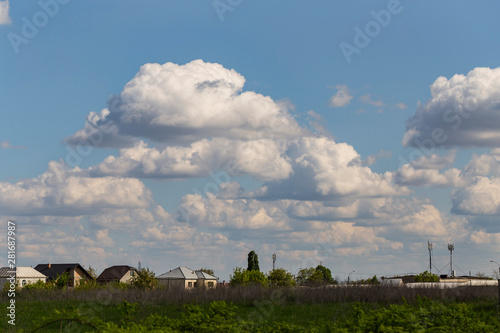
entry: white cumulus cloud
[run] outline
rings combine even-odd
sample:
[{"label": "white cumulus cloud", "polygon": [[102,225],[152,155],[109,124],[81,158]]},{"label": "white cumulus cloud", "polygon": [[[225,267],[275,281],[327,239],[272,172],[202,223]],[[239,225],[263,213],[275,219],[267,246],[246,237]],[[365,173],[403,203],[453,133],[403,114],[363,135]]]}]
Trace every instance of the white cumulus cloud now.
[{"label": "white cumulus cloud", "polygon": [[349,89],[347,85],[336,85],[336,87],[337,91],[335,95],[331,97],[329,105],[332,107],[342,107],[349,104],[353,97],[354,96],[350,95]]},{"label": "white cumulus cloud", "polygon": [[268,138],[288,138],[303,134],[304,130],[300,128],[289,112],[287,103],[276,102],[269,97],[250,91],[243,91],[245,78],[234,70],[225,69],[222,65],[195,60],[184,65],[178,65],[173,63],[157,64],[145,64],[131,81],[126,84],[122,92],[109,100],[108,107],[99,113],[92,112],[88,115],[85,127],[66,139],[68,143],[76,145],[116,146],[129,146],[138,138],[146,138],[157,142],[174,143],[189,143],[198,141],[204,138],[222,138],[246,140]]},{"label": "white cumulus cloud", "polygon": [[459,188],[452,193],[452,212],[457,214],[472,215],[500,215],[500,178],[496,177],[492,178],[482,177],[478,176],[473,183],[465,187]]},{"label": "white cumulus cloud", "polygon": [[441,156],[437,154],[433,154],[429,156],[424,155],[417,159],[409,163],[404,165],[394,173],[394,179],[397,184],[411,186],[451,186],[453,187],[465,185],[466,181],[462,176],[461,171],[455,168],[450,168],[443,171],[440,170],[452,165],[454,163],[456,155],[456,151],[450,151],[447,155]]},{"label": "white cumulus cloud", "polygon": [[287,178],[292,171],[291,166],[284,153],[284,148],[275,141],[269,139],[249,140],[231,140],[223,138],[205,139],[195,142],[187,146],[169,146],[163,149],[151,148],[145,143],[141,141],[133,147],[121,149],[118,157],[112,156],[107,157],[103,162],[91,169],[93,175],[101,176],[105,175],[154,178],[179,178],[205,177],[222,169],[232,176],[247,174],[261,180],[271,180]]},{"label": "white cumulus cloud", "polygon": [[364,166],[360,156],[351,145],[344,143],[337,143],[327,137],[304,137],[295,140],[289,144],[286,154],[291,162],[293,170],[292,175],[287,179],[279,181],[272,181],[265,184],[253,193],[254,197],[265,198],[280,198],[314,200],[325,200],[352,196],[367,197],[400,195],[408,193],[406,188],[393,185],[392,173],[379,174],[374,172],[368,167]]},{"label": "white cumulus cloud", "polygon": [[50,162],[47,171],[36,178],[22,180],[16,183],[0,182],[0,209],[5,213],[16,215],[50,215],[75,216],[85,214],[93,214],[107,209],[120,208],[138,208],[148,206],[151,201],[151,193],[140,180],[128,178],[103,177],[97,178],[88,176],[85,172],[77,168],[71,170],[58,162]]},{"label": "white cumulus cloud", "polygon": [[408,120],[403,141],[403,145],[424,148],[430,150],[436,147],[500,147],[500,95],[500,68],[476,68],[465,75],[457,74],[451,78],[439,77],[431,86],[431,92],[432,98],[418,107],[414,115]]}]

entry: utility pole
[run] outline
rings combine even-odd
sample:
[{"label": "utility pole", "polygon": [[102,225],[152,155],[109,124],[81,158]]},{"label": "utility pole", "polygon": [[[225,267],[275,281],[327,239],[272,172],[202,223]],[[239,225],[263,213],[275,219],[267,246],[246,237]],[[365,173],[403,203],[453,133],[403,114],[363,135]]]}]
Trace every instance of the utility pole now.
[{"label": "utility pole", "polygon": [[356,271],[354,269],[353,271],[349,273],[348,278],[347,284],[349,285],[350,283],[350,275]]},{"label": "utility pole", "polygon": [[432,255],[433,245],[429,240],[428,243],[429,259],[429,272],[432,273]]},{"label": "utility pole", "polygon": [[448,248],[450,252],[450,268],[451,274],[449,275],[453,277],[453,273],[452,258],[452,253],[454,250],[454,244],[452,244],[448,243]]},{"label": "utility pole", "polygon": [[276,255],[277,254],[273,254],[272,256],[273,262],[273,272],[275,269]]},{"label": "utility pole", "polygon": [[490,260],[490,262],[492,262],[496,264],[497,264],[497,265],[499,269],[499,275],[497,280],[498,292],[498,304],[500,307],[500,264],[499,264],[495,261],[494,260]]}]

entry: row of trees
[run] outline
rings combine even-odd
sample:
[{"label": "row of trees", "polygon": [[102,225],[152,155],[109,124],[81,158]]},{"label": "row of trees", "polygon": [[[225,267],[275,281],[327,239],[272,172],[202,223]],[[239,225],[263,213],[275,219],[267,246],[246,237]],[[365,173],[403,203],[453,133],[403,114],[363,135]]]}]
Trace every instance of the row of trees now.
[{"label": "row of trees", "polygon": [[232,286],[243,285],[250,285],[252,284],[264,286],[279,286],[312,285],[337,284],[336,280],[332,278],[330,270],[322,265],[319,265],[315,268],[311,268],[301,269],[296,276],[289,272],[283,268],[279,268],[272,270],[266,274],[258,270],[250,270],[237,267],[233,270],[233,274],[230,275],[230,283]]},{"label": "row of trees", "polygon": [[246,270],[240,267],[236,267],[230,277],[230,284],[234,286],[239,285],[248,285],[252,284],[264,286],[283,286],[306,285],[338,284],[336,280],[332,278],[331,271],[327,268],[319,264],[316,268],[306,268],[299,270],[297,277],[283,268],[280,268],[272,270],[266,274],[260,271],[258,260],[258,256],[254,251],[248,252],[248,264]]}]

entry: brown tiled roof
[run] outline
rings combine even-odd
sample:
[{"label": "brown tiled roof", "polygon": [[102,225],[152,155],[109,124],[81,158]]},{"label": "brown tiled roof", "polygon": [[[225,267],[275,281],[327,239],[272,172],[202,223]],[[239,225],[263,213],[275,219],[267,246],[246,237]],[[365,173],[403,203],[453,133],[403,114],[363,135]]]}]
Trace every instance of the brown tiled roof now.
[{"label": "brown tiled roof", "polygon": [[130,270],[132,269],[136,271],[137,271],[135,268],[127,265],[116,265],[118,266],[113,266],[105,269],[99,276],[97,279],[97,282],[109,282],[119,280]]}]

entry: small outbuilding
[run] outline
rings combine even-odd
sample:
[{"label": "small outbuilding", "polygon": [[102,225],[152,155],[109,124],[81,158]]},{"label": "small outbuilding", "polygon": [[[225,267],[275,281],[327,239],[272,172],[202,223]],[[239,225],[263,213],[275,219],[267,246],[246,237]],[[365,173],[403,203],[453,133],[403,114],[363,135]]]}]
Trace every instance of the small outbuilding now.
[{"label": "small outbuilding", "polygon": [[112,266],[105,269],[98,277],[96,281],[99,283],[104,284],[112,282],[118,282],[127,283],[136,276],[137,272],[136,268],[126,265],[115,265],[117,266]]},{"label": "small outbuilding", "polygon": [[161,285],[167,286],[167,288],[191,289],[196,288],[216,288],[217,284],[217,278],[205,272],[198,270],[193,270],[189,268],[183,266],[172,270],[157,277],[158,280]]},{"label": "small outbuilding", "polygon": [[[39,281],[46,282],[47,276],[43,274],[31,267],[16,267],[15,271],[15,275],[17,282],[18,287],[22,288],[28,284],[32,284]],[[5,284],[10,283],[11,279],[14,275],[14,270],[8,267],[0,268],[0,291],[4,286]]]},{"label": "small outbuilding", "polygon": [[61,264],[50,264],[40,264],[35,267],[36,270],[43,274],[47,276],[47,281],[54,281],[64,274],[68,274],[69,278],[68,287],[74,287],[79,284],[81,280],[92,280],[94,279],[81,265],[77,263]]}]

